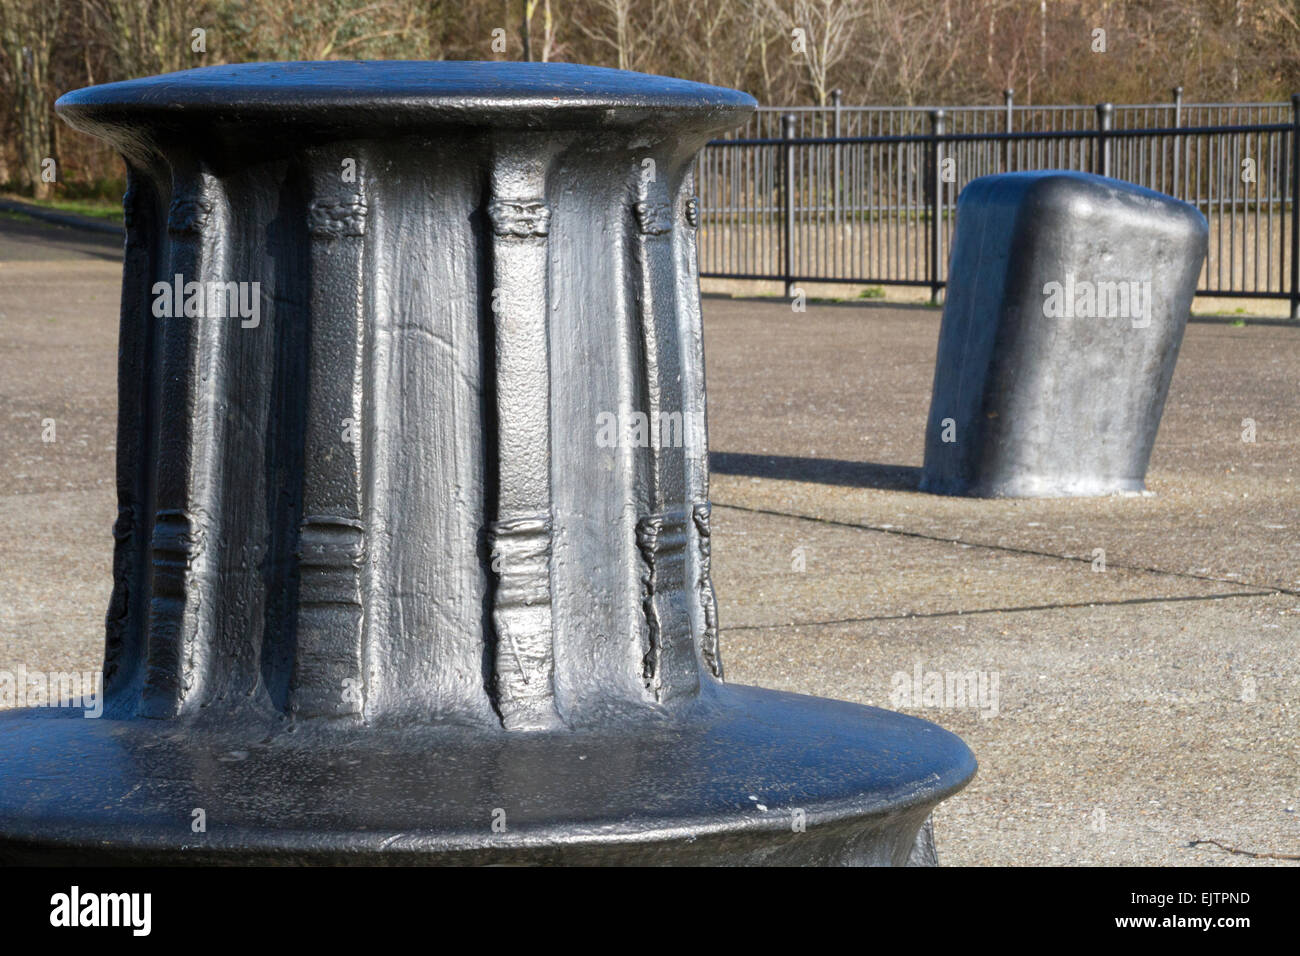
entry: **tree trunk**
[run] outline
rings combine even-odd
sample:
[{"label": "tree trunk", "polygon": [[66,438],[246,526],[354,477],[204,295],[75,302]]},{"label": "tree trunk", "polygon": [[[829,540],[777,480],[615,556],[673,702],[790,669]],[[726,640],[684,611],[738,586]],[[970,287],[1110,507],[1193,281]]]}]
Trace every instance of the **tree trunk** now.
[{"label": "tree trunk", "polygon": [[49,79],[49,59],[58,23],[60,0],[9,0],[0,14],[0,42],[9,65],[13,88],[14,113],[16,118],[19,189],[39,199],[49,198],[53,183],[43,180],[43,163],[54,158],[52,98]]}]

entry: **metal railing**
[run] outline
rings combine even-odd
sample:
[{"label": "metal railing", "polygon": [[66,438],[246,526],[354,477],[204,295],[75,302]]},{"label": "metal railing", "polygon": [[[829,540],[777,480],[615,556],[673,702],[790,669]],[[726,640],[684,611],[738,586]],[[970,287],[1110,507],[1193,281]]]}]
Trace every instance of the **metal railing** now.
[{"label": "metal railing", "polygon": [[[1210,226],[1209,253],[1198,283],[1198,295],[1289,299],[1292,317],[1300,319],[1300,93],[1288,104],[1190,104],[1035,108],[1047,129],[1005,129],[989,129],[978,109],[857,108],[858,118],[830,117],[830,135],[817,135],[828,124],[827,109],[783,110],[777,134],[714,140],[702,153],[695,173],[701,208],[700,260],[702,278],[780,280],[789,294],[797,281],[928,287],[935,301],[945,284],[959,191],[973,178],[999,172],[1040,169],[1086,170],[1122,179],[1186,200],[1205,214]],[[772,110],[760,110],[750,129],[770,132]],[[1228,116],[1250,122],[1206,122]],[[1086,127],[1079,118],[1086,109],[1091,121]],[[1036,118],[1017,115],[1024,126]]]},{"label": "metal railing", "polygon": [[[1097,107],[1090,105],[1015,105],[1012,90],[1004,90],[1002,105],[954,106],[843,106],[840,90],[831,93],[832,105],[824,107],[759,107],[747,123],[725,139],[779,138],[782,134],[782,116],[795,116],[795,138],[927,134],[930,114],[937,108],[944,108],[949,133],[1039,132],[1093,129]],[[1291,122],[1291,104],[1283,102],[1184,103],[1182,87],[1174,87],[1171,100],[1163,103],[1118,104],[1112,109],[1115,129],[1271,124]]]}]

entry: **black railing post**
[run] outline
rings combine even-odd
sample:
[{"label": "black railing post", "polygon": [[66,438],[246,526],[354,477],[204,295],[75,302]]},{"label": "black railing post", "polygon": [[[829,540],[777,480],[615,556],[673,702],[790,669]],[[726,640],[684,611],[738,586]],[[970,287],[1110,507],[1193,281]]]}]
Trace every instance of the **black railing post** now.
[{"label": "black railing post", "polygon": [[[833,147],[833,181],[831,197],[834,222],[839,223],[841,179],[841,147],[837,141]],[[842,90],[836,88],[831,93],[834,115],[834,137],[838,141],[842,137],[841,121]]]},{"label": "black railing post", "polygon": [[1290,264],[1290,317],[1294,320],[1300,320],[1300,92],[1291,96],[1292,114],[1290,173],[1291,209]]},{"label": "black railing post", "polygon": [[[1179,194],[1181,159],[1181,137],[1175,135],[1174,140],[1173,171],[1173,181],[1170,194],[1177,198]],[[1174,110],[1172,127],[1177,128],[1181,126],[1183,86],[1175,86],[1173,90]]]},{"label": "black railing post", "polygon": [[942,195],[942,145],[939,139],[945,132],[945,112],[941,109],[931,110],[930,173],[930,216],[928,262],[928,275],[931,291],[931,304],[938,304],[941,286],[942,212],[943,208]]},{"label": "black railing post", "polygon": [[[1008,88],[1003,91],[1005,110],[1005,131],[1009,134],[1013,132],[1014,110],[1014,88]],[[1008,139],[1005,144],[1005,171],[1010,172],[1012,168],[1013,143]]]},{"label": "black railing post", "polygon": [[[783,255],[785,296],[790,299],[793,295],[794,279],[794,251],[793,247],[794,233],[794,180],[795,164],[794,147],[786,144],[783,148],[784,158],[784,174],[782,180],[784,219],[784,246]],[[785,113],[782,118],[782,139],[789,140],[794,139],[796,118],[793,113]]]},{"label": "black railing post", "polygon": [[1096,105],[1098,133],[1096,141],[1096,155],[1094,159],[1094,164],[1096,173],[1103,176],[1110,176],[1110,138],[1107,134],[1112,128],[1114,106],[1110,103],[1102,103]]}]

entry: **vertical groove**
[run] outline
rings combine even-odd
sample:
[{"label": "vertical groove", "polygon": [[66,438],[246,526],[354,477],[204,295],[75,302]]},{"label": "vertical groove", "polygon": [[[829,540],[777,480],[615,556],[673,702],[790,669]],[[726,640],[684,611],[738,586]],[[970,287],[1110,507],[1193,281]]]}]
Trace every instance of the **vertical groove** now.
[{"label": "vertical groove", "polygon": [[636,535],[642,562],[643,604],[648,630],[647,650],[643,658],[643,679],[657,700],[672,696],[673,686],[664,687],[664,666],[666,657],[674,652],[675,641],[681,637],[671,629],[686,623],[680,599],[681,589],[674,584],[686,578],[686,549],[688,538],[688,519],[683,511],[675,510],[643,517],[638,521]]},{"label": "vertical groove", "polygon": [[480,659],[480,671],[483,689],[498,720],[503,721],[496,671],[497,637],[494,614],[496,601],[495,572],[490,568],[496,548],[490,519],[499,514],[500,469],[498,444],[493,438],[499,434],[495,342],[495,310],[481,307],[494,301],[493,258],[491,237],[494,233],[484,202],[480,201],[483,212],[476,217],[475,270],[480,317],[478,346],[481,375],[481,430],[486,439],[482,441],[482,514],[488,518],[480,533],[478,543],[486,555],[487,583],[481,597],[480,617],[483,640]]},{"label": "vertical groove", "polygon": [[265,432],[262,438],[264,512],[268,538],[261,571],[265,596],[260,654],[261,680],[273,708],[288,714],[296,644],[298,592],[297,540],[302,514],[302,487],[296,476],[302,475],[306,408],[299,391],[308,374],[308,347],[311,319],[308,303],[310,241],[306,233],[307,173],[296,161],[287,167],[275,198],[276,215],[268,224],[269,254],[274,263],[269,336],[272,353],[269,364],[270,382]]},{"label": "vertical groove", "polygon": [[716,598],[711,579],[711,535],[704,369],[705,365],[702,314],[699,295],[697,231],[699,223],[699,200],[694,194],[693,169],[684,178],[680,193],[687,228],[678,231],[679,258],[677,272],[683,374],[682,379],[686,482],[687,500],[691,502],[696,546],[692,562],[697,600],[694,610],[694,630],[701,661],[715,678],[723,679],[723,668],[720,654]]},{"label": "vertical groove", "polygon": [[693,516],[696,533],[698,559],[696,584],[701,622],[698,631],[699,648],[702,660],[713,676],[719,680],[723,679],[723,668],[720,653],[716,598],[711,579],[711,504],[704,502],[693,505]]}]

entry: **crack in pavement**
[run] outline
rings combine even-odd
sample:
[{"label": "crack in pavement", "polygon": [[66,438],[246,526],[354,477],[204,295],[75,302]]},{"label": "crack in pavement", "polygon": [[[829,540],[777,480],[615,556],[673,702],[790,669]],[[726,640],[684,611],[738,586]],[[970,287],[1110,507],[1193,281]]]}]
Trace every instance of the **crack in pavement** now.
[{"label": "crack in pavement", "polygon": [[740,631],[753,631],[793,627],[808,627],[904,620],[916,620],[951,617],[1082,608],[1216,600],[1269,596],[1280,593],[1276,590],[1229,592],[1205,595],[1187,595],[1121,599],[1110,601],[1066,602],[1039,605],[981,608],[966,610],[909,613],[856,618],[843,618],[819,621],[794,621],[782,623],[753,625],[729,625],[725,630],[729,633]]},{"label": "crack in pavement", "polygon": [[[1092,558],[1071,556],[1028,548],[951,538],[898,528],[873,525],[797,513],[730,504],[713,500],[712,506],[744,512],[801,520],[827,525],[920,539],[938,543],[957,544],[968,547],[1091,565]],[[1106,568],[1170,576],[1208,582],[1227,584],[1234,587],[1260,589],[1267,594],[1283,594],[1300,597],[1300,590],[1296,589],[1212,575],[1176,571],[1150,566],[1118,564],[1107,560]],[[1243,594],[1229,596],[1252,596]]]},{"label": "crack in pavement", "polygon": [[1250,858],[1292,861],[1300,860],[1300,854],[1290,854],[1247,850],[1226,843],[1217,839],[1208,838],[1193,840],[1187,843],[1187,848],[1195,848],[1201,845],[1211,845],[1219,848],[1230,854],[1246,856]]}]

